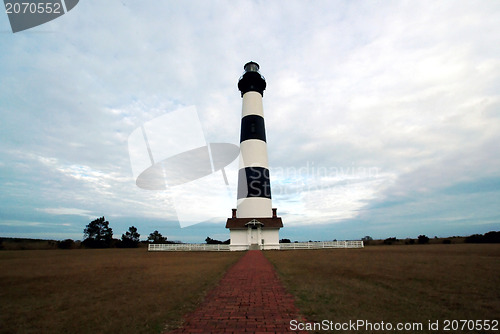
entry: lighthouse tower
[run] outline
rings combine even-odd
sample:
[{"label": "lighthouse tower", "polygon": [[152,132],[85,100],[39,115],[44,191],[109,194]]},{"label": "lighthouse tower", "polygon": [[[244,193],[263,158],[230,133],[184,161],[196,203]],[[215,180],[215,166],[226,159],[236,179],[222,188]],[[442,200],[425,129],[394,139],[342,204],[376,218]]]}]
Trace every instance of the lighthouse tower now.
[{"label": "lighthouse tower", "polygon": [[272,208],[270,180],[268,161],[267,146],[264,117],[262,99],[266,84],[265,78],[259,73],[259,65],[253,61],[244,65],[244,72],[237,84],[243,98],[240,140],[240,155],[237,198],[237,208],[232,210],[232,217],[227,219],[226,228],[230,229],[230,250],[263,249],[279,249],[279,229],[283,226],[281,217],[277,217],[276,209]]}]

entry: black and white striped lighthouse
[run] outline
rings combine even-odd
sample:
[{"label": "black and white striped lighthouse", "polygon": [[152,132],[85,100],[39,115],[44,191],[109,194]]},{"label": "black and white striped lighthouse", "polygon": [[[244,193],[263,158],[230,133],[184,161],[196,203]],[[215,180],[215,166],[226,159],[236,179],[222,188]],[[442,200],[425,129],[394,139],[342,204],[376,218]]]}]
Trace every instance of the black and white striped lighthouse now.
[{"label": "black and white striped lighthouse", "polygon": [[263,107],[263,93],[266,87],[266,81],[259,71],[259,65],[253,61],[244,65],[244,74],[239,78],[238,86],[243,100],[240,139],[240,155],[238,179],[237,204],[237,209],[233,209],[233,217],[228,219],[226,226],[231,231],[231,246],[241,249],[243,244],[256,246],[262,249],[274,249],[279,246],[278,230],[283,226],[281,219],[276,214],[276,209],[272,209],[270,177]]},{"label": "black and white striped lighthouse", "polygon": [[245,72],[239,80],[238,85],[243,101],[241,126],[240,141],[240,159],[238,179],[237,214],[237,218],[272,217],[271,193],[265,126],[262,99],[263,97],[263,92],[266,87],[266,82],[263,76],[259,72],[259,65],[254,62],[249,62],[244,66]]}]

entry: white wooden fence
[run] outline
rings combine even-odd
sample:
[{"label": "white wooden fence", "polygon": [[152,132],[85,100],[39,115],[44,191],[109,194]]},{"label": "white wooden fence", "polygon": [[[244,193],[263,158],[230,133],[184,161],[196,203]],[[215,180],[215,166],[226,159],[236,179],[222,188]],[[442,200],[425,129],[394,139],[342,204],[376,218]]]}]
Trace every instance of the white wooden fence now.
[{"label": "white wooden fence", "polygon": [[[148,251],[230,251],[230,245],[224,244],[148,244]],[[305,249],[341,248],[363,248],[364,246],[363,241],[332,241],[328,242],[315,242],[293,243],[280,243],[280,250]]]},{"label": "white wooden fence", "polygon": [[280,250],[301,249],[311,249],[334,248],[363,248],[364,246],[363,241],[332,241],[328,242],[314,242],[292,243],[280,243]]},{"label": "white wooden fence", "polygon": [[229,251],[229,244],[148,244],[148,251]]}]

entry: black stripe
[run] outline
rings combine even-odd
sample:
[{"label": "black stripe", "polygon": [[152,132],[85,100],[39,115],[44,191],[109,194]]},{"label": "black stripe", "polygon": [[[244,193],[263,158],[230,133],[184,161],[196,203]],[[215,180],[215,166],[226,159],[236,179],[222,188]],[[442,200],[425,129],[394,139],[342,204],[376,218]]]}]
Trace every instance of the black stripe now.
[{"label": "black stripe", "polygon": [[263,116],[257,115],[248,115],[242,118],[241,126],[240,143],[246,140],[251,139],[258,139],[266,142],[266,138],[264,120]]},{"label": "black stripe", "polygon": [[267,198],[271,199],[271,192],[269,172],[268,168],[262,167],[247,167],[239,170],[238,185],[238,199],[250,197],[256,197]]},{"label": "black stripe", "polygon": [[263,92],[266,87],[266,82],[264,78],[260,73],[256,72],[245,72],[238,82],[238,87],[241,92],[242,97],[246,92],[253,91],[259,92],[263,97]]}]

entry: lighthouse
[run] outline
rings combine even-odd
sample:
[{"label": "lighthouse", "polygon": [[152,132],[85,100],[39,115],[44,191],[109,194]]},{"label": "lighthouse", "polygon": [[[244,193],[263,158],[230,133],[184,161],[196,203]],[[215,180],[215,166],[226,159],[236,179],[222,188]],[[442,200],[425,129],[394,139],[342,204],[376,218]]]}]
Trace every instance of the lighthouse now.
[{"label": "lighthouse", "polygon": [[244,73],[240,78],[238,84],[242,99],[242,111],[240,141],[240,152],[237,197],[237,208],[232,210],[232,217],[227,219],[226,226],[230,231],[230,250],[259,249],[279,249],[279,229],[283,226],[282,219],[277,216],[277,209],[272,208],[271,189],[263,106],[263,94],[266,87],[266,81],[259,71],[259,65],[253,61],[244,65]]}]

